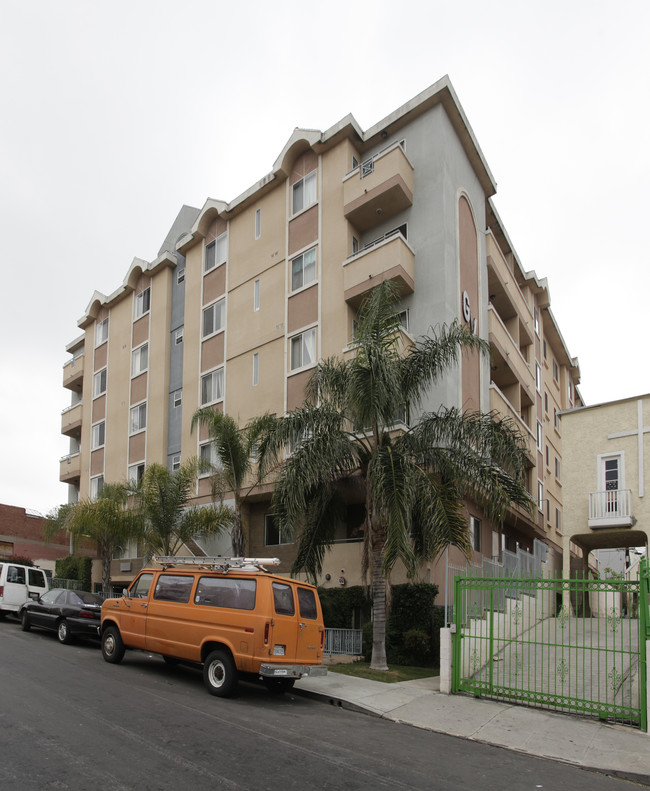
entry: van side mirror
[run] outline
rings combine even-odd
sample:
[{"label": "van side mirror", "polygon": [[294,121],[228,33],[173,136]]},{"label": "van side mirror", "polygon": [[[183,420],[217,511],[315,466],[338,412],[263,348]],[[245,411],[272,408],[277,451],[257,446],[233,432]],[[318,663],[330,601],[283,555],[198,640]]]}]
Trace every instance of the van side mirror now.
[{"label": "van side mirror", "polygon": [[130,592],[128,589],[124,588],[123,588],[122,592],[122,596],[126,598],[130,598]]}]

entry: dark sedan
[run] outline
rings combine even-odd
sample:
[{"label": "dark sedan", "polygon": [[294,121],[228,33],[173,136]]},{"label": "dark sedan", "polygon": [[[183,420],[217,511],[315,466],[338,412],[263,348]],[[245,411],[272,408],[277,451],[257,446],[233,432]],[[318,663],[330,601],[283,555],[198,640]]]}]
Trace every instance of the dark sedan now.
[{"label": "dark sedan", "polygon": [[75,637],[90,638],[99,638],[99,633],[102,599],[94,594],[84,591],[55,588],[42,595],[37,600],[25,602],[20,611],[21,628],[28,632],[32,626],[56,631],[60,643],[70,643]]}]

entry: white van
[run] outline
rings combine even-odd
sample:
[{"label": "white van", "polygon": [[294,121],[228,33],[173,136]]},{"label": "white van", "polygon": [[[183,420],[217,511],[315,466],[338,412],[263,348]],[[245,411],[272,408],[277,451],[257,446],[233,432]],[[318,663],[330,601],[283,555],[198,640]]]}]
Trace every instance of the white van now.
[{"label": "white van", "polygon": [[0,562],[0,618],[4,618],[6,614],[10,612],[17,613],[24,602],[30,599],[36,599],[49,589],[47,577],[42,569],[31,567],[10,562]]}]

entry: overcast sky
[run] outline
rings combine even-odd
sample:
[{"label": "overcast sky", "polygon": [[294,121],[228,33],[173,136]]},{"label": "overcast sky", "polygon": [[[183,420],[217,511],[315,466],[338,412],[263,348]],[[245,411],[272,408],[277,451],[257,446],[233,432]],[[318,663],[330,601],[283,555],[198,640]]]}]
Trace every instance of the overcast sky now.
[{"label": "overcast sky", "polygon": [[67,487],[58,482],[60,457],[68,451],[68,440],[60,434],[62,409],[70,404],[61,382],[66,345],[82,333],[76,325],[96,290],[108,295],[121,284],[134,256],[153,260],[182,203],[201,207],[208,197],[229,201],[268,173],[295,126],[325,130],[350,111],[365,130],[448,73],[498,185],[495,203],[524,267],[548,279],[553,310],[571,355],[580,359],[583,399],[591,404],[650,392],[646,319],[650,257],[648,213],[650,98],[650,4],[645,0],[506,1],[341,2],[165,0],[0,0],[0,199],[5,279],[0,289],[0,503],[47,511],[67,499]]}]

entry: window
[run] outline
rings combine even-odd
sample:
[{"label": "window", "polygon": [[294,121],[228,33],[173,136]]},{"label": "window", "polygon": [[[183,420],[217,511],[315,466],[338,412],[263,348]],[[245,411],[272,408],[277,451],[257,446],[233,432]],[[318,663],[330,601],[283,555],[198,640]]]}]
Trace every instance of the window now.
[{"label": "window", "polygon": [[198,605],[246,610],[254,610],[256,601],[256,579],[229,579],[209,577],[201,577],[198,583],[194,601]]},{"label": "window", "polygon": [[132,598],[144,599],[148,598],[149,591],[153,580],[153,574],[145,573],[147,574],[141,574],[131,586],[129,590],[130,596]]},{"label": "window", "polygon": [[260,280],[256,279],[254,282],[254,303],[253,308],[254,312],[259,311],[260,307]]},{"label": "window", "polygon": [[181,464],[181,455],[179,454],[174,454],[176,455],[172,456],[171,463],[171,471],[174,472],[178,470],[180,468]]},{"label": "window", "polygon": [[294,291],[316,280],[316,249],[314,248],[292,260],[291,285],[291,290]]},{"label": "window", "polygon": [[106,318],[100,322],[96,323],[96,331],[95,344],[97,347],[108,340],[108,318]]},{"label": "window", "polygon": [[182,268],[178,270],[177,275],[177,284],[180,284],[184,282],[185,278],[185,268]]},{"label": "window", "polygon": [[559,369],[558,364],[555,359],[554,361],[553,359],[553,378],[556,383],[559,379]]},{"label": "window", "polygon": [[252,382],[253,386],[257,386],[259,381],[259,354],[254,352],[253,357],[253,380]]},{"label": "window", "polygon": [[129,483],[137,485],[141,484],[144,473],[145,466],[143,462],[135,465],[129,466],[127,473],[127,478]]},{"label": "window", "polygon": [[276,519],[274,515],[268,513],[265,517],[265,545],[270,546],[281,545],[293,543],[292,536],[289,535],[288,531],[283,531]]},{"label": "window", "polygon": [[90,495],[93,500],[98,498],[100,494],[104,484],[104,476],[100,475],[90,479]]},{"label": "window", "polygon": [[44,587],[46,586],[44,573],[42,571],[30,568],[28,568],[28,584],[38,587]]},{"label": "window", "polygon": [[261,235],[261,209],[258,208],[255,213],[255,240],[259,239]]},{"label": "window", "polygon": [[352,239],[352,255],[355,255],[359,250],[360,245],[359,240],[357,237],[353,236]]},{"label": "window", "polygon": [[183,603],[188,603],[194,580],[194,576],[182,576],[174,574],[162,574],[158,577],[153,596],[155,600]]},{"label": "window", "polygon": [[541,393],[541,369],[540,365],[536,362],[535,365],[535,377],[536,387],[537,391]]},{"label": "window", "polygon": [[547,358],[547,343],[545,339],[543,341],[543,356],[546,361]]},{"label": "window", "polygon": [[150,309],[150,301],[151,289],[148,287],[140,293],[136,295],[135,302],[135,320],[146,314]]},{"label": "window", "polygon": [[470,519],[470,534],[472,545],[473,550],[480,552],[481,550],[481,520],[475,517],[471,516]]},{"label": "window", "polygon": [[227,249],[228,235],[226,231],[213,241],[206,245],[205,252],[205,263],[204,270],[206,273],[210,271],[227,260]]},{"label": "window", "polygon": [[561,514],[560,510],[556,508],[555,514],[556,516],[556,522],[555,526],[557,532],[561,532]]},{"label": "window", "polygon": [[537,491],[538,509],[543,512],[544,494],[544,490],[543,483],[538,480],[537,487]]},{"label": "window", "polygon": [[316,360],[316,329],[314,328],[298,335],[292,338],[290,342],[290,370],[296,370],[314,364]]},{"label": "window", "polygon": [[20,584],[25,584],[25,568],[21,566],[9,566],[7,570],[7,574],[6,581],[11,583]]},{"label": "window", "polygon": [[184,337],[184,328],[179,328],[181,329],[176,330],[174,335],[174,339],[175,345],[179,345],[183,343]]},{"label": "window", "polygon": [[276,614],[295,615],[295,607],[292,587],[286,584],[275,582],[272,584],[274,600],[274,605]]},{"label": "window", "polygon": [[540,332],[539,317],[539,311],[537,307],[534,307],[534,325],[535,333],[539,336]]},{"label": "window", "polygon": [[573,382],[569,381],[567,387],[567,394],[568,402],[571,406],[573,403],[573,390],[572,383]]},{"label": "window", "polygon": [[147,410],[146,403],[143,403],[131,408],[130,413],[130,433],[133,434],[143,430],[146,428],[146,414]]},{"label": "window", "polygon": [[545,454],[546,466],[550,468],[550,456],[549,447],[547,444],[545,450]]},{"label": "window", "polygon": [[550,514],[551,510],[550,504],[550,501],[547,497],[546,502],[546,516],[547,522],[551,523],[550,522],[551,516]]},{"label": "window", "polygon": [[144,345],[136,349],[132,353],[132,376],[137,376],[148,369],[148,344],[144,344]]},{"label": "window", "polygon": [[[219,468],[222,466],[215,442],[211,441],[200,445],[199,453],[201,461],[213,468]],[[204,470],[204,474],[210,474],[210,469]]]},{"label": "window", "polygon": [[540,452],[543,447],[543,430],[541,422],[537,421],[537,448]]},{"label": "window", "polygon": [[101,371],[97,372],[94,376],[93,381],[93,396],[97,397],[101,395],[106,392],[107,382],[107,370],[106,368]]},{"label": "window", "polygon": [[300,614],[301,618],[313,620],[317,618],[317,607],[314,592],[309,589],[298,587],[297,590],[298,599]]},{"label": "window", "polygon": [[204,338],[217,332],[223,329],[225,317],[225,298],[220,300],[203,310],[203,336]]},{"label": "window", "polygon": [[315,170],[294,184],[292,190],[292,213],[295,214],[307,208],[316,202],[317,178],[317,171]]},{"label": "window", "polygon": [[179,408],[182,404],[182,390],[178,390],[173,393],[173,404],[174,408]]},{"label": "window", "polygon": [[94,450],[101,447],[105,445],[105,422],[103,421],[92,426],[91,447]]},{"label": "window", "polygon": [[560,479],[560,475],[561,471],[560,462],[559,458],[555,457],[555,477],[558,481]]},{"label": "window", "polygon": [[547,415],[549,410],[548,407],[549,402],[548,397],[548,393],[549,392],[545,391],[544,396],[544,406],[545,412]]},{"label": "window", "polygon": [[201,380],[201,405],[203,406],[223,399],[223,391],[224,369],[220,368],[203,376]]},{"label": "window", "polygon": [[557,409],[558,408],[554,408],[554,425],[555,429],[559,432],[560,424],[560,416]]}]

